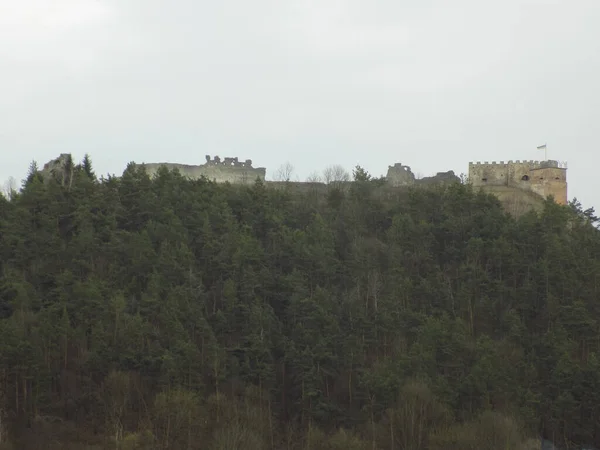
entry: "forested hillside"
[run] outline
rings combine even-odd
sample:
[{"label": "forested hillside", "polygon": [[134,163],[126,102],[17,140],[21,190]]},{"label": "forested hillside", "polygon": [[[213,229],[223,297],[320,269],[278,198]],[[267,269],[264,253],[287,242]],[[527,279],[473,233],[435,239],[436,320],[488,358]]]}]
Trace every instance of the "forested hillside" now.
[{"label": "forested hillside", "polygon": [[546,438],[563,447],[600,445],[600,232],[593,226],[595,215],[575,202],[566,208],[547,201],[542,212],[511,218],[495,197],[475,192],[466,184],[386,192],[359,167],[350,186],[331,184],[326,194],[269,188],[259,182],[251,187],[220,185],[204,180],[191,181],[164,169],[151,180],[142,169],[130,164],[121,177],[97,180],[89,159],[45,184],[33,164],[21,191],[0,200],[0,440],[2,449],[170,449],[401,450],[524,449],[528,439]]}]

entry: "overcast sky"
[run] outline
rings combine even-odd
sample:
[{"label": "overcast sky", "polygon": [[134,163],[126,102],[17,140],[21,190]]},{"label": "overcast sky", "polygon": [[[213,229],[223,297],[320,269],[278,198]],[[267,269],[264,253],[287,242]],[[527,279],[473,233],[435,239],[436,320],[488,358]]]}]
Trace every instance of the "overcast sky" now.
[{"label": "overcast sky", "polygon": [[12,175],[21,181],[32,158],[42,165],[62,152],[71,152],[77,160],[89,151],[98,174],[121,174],[128,161],[203,164],[206,154],[252,159],[255,166],[266,167],[268,177],[287,160],[294,165],[299,179],[336,162],[350,169],[358,163],[375,175],[385,174],[388,166],[400,161],[425,176],[440,171],[468,172],[468,161],[543,159],[545,154],[535,148],[547,141],[549,158],[568,161],[569,198],[578,197],[585,205],[600,208],[598,134],[600,130],[600,0],[229,0],[0,0],[0,181]]}]

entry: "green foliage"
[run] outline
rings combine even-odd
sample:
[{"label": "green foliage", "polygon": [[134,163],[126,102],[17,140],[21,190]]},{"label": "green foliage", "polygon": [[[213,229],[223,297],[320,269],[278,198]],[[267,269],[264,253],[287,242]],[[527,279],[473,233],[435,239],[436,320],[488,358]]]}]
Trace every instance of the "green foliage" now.
[{"label": "green foliage", "polygon": [[524,440],[518,425],[510,418],[489,411],[484,413],[479,417],[474,420],[464,424],[452,426],[448,428],[437,431],[431,435],[431,444],[429,448],[432,450],[519,450],[524,449]]},{"label": "green foliage", "polygon": [[359,165],[357,165],[353,170],[353,178],[355,182],[367,182],[371,180],[371,175],[364,169]]},{"label": "green foliage", "polygon": [[120,178],[97,179],[88,155],[81,164],[43,181],[34,162],[20,194],[0,200],[0,429],[23,449],[70,441],[114,448],[399,449],[518,448],[527,437],[544,436],[559,442],[600,446],[600,325],[600,239],[594,212],[575,201],[566,208],[547,201],[542,211],[515,219],[504,212],[496,198],[474,191],[464,184],[390,192],[360,167],[355,167],[353,183],[333,183],[324,195],[273,189],[259,181],[251,186],[218,185],[206,179],[190,180],[163,168],[151,179],[142,168],[130,163]]}]

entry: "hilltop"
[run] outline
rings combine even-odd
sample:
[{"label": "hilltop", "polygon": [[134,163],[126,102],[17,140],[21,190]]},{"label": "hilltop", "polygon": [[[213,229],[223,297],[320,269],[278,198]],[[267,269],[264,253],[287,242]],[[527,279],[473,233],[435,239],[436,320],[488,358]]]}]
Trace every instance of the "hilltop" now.
[{"label": "hilltop", "polygon": [[[431,177],[418,178],[408,166],[398,163],[389,166],[386,175],[378,178],[381,195],[390,196],[397,189],[401,189],[458,183],[468,183],[479,189],[494,195],[499,199],[506,211],[514,215],[521,215],[531,210],[540,211],[546,198],[550,196],[559,204],[567,204],[566,164],[555,161],[503,161],[499,162],[469,163],[468,175],[459,177],[452,171],[440,172]],[[313,175],[307,182],[291,181],[291,173],[294,169],[288,164],[279,168],[276,173],[276,181],[266,179],[266,168],[262,167],[254,168],[252,160],[247,159],[243,163],[236,157],[223,158],[206,155],[204,164],[196,165],[169,163],[144,163],[138,164],[152,177],[162,168],[176,171],[187,178],[196,179],[203,177],[218,183],[230,183],[236,185],[252,185],[258,178],[268,186],[278,188],[284,187],[300,192],[307,191],[325,193],[330,185],[349,186],[351,175],[340,165],[326,168],[322,174]],[[75,167],[72,156],[68,154],[62,154],[57,158],[46,163],[40,173],[46,178],[55,177],[62,179]]]},{"label": "hilltop", "polygon": [[541,437],[570,445],[600,445],[597,410],[600,400],[600,336],[597,322],[600,269],[600,233],[592,225],[598,218],[575,203],[567,206],[545,200],[539,213],[529,212],[517,219],[504,211],[498,199],[463,183],[393,188],[357,167],[350,182],[328,184],[322,195],[311,190],[271,189],[262,181],[239,185],[187,178],[163,167],[151,178],[141,165],[130,164],[121,176],[98,180],[89,159],[50,179],[32,168],[21,191],[0,202],[0,299],[1,435],[20,449],[48,448],[197,449],[235,448],[305,450],[410,448],[415,450],[526,449]]}]

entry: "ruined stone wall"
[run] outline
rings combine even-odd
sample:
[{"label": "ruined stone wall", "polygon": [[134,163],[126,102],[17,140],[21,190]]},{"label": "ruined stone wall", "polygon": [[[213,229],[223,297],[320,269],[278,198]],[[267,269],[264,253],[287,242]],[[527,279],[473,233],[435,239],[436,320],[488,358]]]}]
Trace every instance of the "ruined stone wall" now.
[{"label": "ruined stone wall", "polygon": [[429,177],[425,177],[421,179],[417,179],[415,183],[418,185],[444,184],[460,182],[460,178],[455,175],[454,171],[449,171],[447,172],[439,172],[434,176]]},{"label": "ruined stone wall", "polygon": [[157,172],[161,166],[165,166],[170,170],[178,169],[183,176],[194,179],[197,179],[203,176],[213,181],[220,183],[228,182],[234,184],[253,184],[258,178],[264,181],[266,174],[266,168],[256,168],[252,167],[252,161],[239,162],[237,158],[226,158],[222,161],[217,155],[212,161],[208,154],[204,165],[189,165],[170,163],[156,163],[144,164],[146,172],[151,176]]},{"label": "ruined stone wall", "polygon": [[[567,189],[566,163],[552,161],[510,161],[469,163],[469,179],[473,186],[484,188],[491,192],[493,187],[508,187],[511,193],[520,191],[532,193],[543,198],[552,195],[558,204],[568,204]],[[221,160],[217,155],[213,160],[208,154],[204,165],[190,165],[170,163],[157,163],[143,164],[148,174],[152,176],[163,166],[170,170],[177,169],[183,176],[195,179],[202,177],[221,183],[228,182],[234,184],[252,184],[258,179],[265,181],[266,168],[253,168],[251,159],[242,162],[235,158],[225,158]],[[432,184],[445,184],[461,181],[453,172],[438,172],[435,176],[416,179],[409,166],[397,163],[388,167],[386,178],[388,187],[426,186]],[[41,172],[45,179],[49,179],[51,174],[58,175],[71,158],[71,154],[62,154],[57,158],[45,164]],[[299,183],[308,190],[323,189],[310,183]],[[288,182],[282,186],[289,186]]]},{"label": "ruined stone wall", "polygon": [[71,154],[65,153],[61,153],[59,157],[46,163],[40,171],[44,181],[50,180],[52,176],[59,178],[64,176],[68,166],[69,162],[73,163]]},{"label": "ruined stone wall", "polygon": [[415,184],[415,176],[412,172],[410,166],[405,166],[400,163],[397,163],[392,166],[388,166],[388,171],[386,177],[387,182],[392,186],[396,187],[401,186],[409,186]]}]

